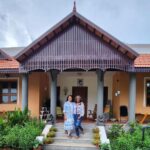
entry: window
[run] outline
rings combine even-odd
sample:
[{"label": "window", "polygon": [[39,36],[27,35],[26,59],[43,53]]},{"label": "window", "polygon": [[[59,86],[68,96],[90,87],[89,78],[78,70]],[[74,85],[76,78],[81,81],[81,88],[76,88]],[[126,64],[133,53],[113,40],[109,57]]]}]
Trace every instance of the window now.
[{"label": "window", "polygon": [[150,79],[146,79],[145,82],[145,104],[146,106],[150,106]]},{"label": "window", "polygon": [[9,103],[16,103],[17,101],[17,80],[12,80],[14,81],[0,81],[0,103],[4,103],[2,104]]}]

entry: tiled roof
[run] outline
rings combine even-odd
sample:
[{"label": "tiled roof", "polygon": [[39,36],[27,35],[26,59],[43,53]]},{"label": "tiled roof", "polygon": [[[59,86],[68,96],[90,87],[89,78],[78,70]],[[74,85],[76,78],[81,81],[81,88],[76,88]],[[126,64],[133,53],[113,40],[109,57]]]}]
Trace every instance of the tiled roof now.
[{"label": "tiled roof", "polygon": [[12,60],[0,60],[0,70],[3,69],[18,69],[19,67],[19,63],[20,62],[16,61],[13,57]]},{"label": "tiled roof", "polygon": [[150,54],[141,54],[135,59],[134,64],[134,66],[137,67],[150,67]]}]

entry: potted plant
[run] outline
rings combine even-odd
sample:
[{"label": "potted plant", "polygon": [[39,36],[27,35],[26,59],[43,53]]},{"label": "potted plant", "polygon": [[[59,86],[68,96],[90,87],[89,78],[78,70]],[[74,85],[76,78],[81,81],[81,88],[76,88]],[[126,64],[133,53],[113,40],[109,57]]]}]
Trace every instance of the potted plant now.
[{"label": "potted plant", "polygon": [[44,140],[44,144],[52,144],[54,141],[54,139],[50,137],[46,137]]},{"label": "potted plant", "polygon": [[33,150],[42,150],[42,143],[37,140],[34,140],[33,145]]},{"label": "potted plant", "polygon": [[50,130],[51,131],[57,132],[57,128],[53,127],[51,127]]},{"label": "potted plant", "polygon": [[52,131],[48,133],[47,136],[48,137],[55,137],[55,133],[56,132]]}]

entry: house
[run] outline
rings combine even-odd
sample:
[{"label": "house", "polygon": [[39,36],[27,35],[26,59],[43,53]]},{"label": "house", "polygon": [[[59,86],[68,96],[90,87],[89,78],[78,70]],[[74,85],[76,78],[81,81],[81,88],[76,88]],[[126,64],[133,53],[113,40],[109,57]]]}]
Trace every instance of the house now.
[{"label": "house", "polygon": [[[150,45],[135,44],[129,45],[123,43],[78,13],[74,7],[73,11],[67,16],[37,39],[26,47],[8,48],[0,48],[0,111],[12,111],[16,108],[19,108],[23,110],[27,107],[31,112],[32,116],[39,117],[40,110],[43,105],[51,106],[50,110],[53,115],[56,116],[56,105],[63,105],[67,95],[71,94],[74,96],[78,94],[82,97],[85,104],[86,116],[88,110],[94,108],[95,104],[97,104],[97,114],[102,116],[105,104],[109,101],[111,102],[113,109],[113,113],[116,118],[119,118],[120,112],[120,106],[127,106],[129,114],[129,121],[135,121],[135,113],[150,114]],[[51,104],[45,104],[49,102]]]}]

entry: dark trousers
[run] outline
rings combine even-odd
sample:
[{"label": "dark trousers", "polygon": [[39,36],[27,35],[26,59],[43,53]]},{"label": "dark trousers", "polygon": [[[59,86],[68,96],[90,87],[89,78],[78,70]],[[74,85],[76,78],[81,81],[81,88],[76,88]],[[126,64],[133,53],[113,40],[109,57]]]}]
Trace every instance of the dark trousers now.
[{"label": "dark trousers", "polygon": [[83,133],[83,127],[82,129],[81,123],[83,119],[83,117],[77,118],[80,116],[78,114],[74,114],[74,123],[76,135],[79,136],[80,135],[79,131],[80,129]]}]

